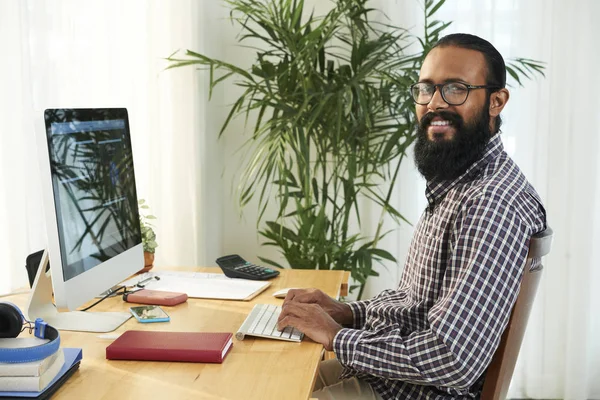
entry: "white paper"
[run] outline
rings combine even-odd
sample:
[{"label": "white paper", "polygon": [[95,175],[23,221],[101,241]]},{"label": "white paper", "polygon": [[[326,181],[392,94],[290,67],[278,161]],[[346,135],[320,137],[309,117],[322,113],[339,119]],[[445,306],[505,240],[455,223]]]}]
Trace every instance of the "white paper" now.
[{"label": "white paper", "polygon": [[144,289],[185,293],[191,298],[229,299],[236,300],[243,300],[255,293],[261,291],[269,285],[270,282],[229,278],[222,274],[193,272],[159,271],[147,273],[124,282],[122,283],[127,286],[132,286],[148,278],[158,276],[160,280],[152,279],[144,283]]}]

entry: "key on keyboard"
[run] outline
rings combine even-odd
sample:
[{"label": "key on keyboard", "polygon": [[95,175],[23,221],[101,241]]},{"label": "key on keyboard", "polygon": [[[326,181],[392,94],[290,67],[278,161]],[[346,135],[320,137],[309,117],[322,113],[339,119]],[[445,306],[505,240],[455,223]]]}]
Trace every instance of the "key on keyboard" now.
[{"label": "key on keyboard", "polygon": [[290,341],[300,342],[305,334],[294,328],[287,327],[282,331],[277,330],[277,320],[281,311],[281,307],[265,304],[256,304],[246,319],[241,326],[236,334],[237,340],[243,340],[246,335],[275,339]]}]

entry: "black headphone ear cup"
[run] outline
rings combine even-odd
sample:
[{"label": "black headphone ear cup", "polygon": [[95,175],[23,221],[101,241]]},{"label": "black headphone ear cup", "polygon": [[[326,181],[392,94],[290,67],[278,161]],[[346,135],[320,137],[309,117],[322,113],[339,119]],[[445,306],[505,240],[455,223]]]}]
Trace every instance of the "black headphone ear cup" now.
[{"label": "black headphone ear cup", "polygon": [[16,338],[20,333],[22,329],[23,323],[23,319],[20,313],[13,305],[4,303],[0,303],[0,338]]}]

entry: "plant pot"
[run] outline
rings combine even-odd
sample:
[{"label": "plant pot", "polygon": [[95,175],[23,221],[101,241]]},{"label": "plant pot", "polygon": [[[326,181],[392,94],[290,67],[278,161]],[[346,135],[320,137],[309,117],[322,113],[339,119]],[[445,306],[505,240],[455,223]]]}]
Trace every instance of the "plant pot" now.
[{"label": "plant pot", "polygon": [[143,273],[147,272],[151,269],[153,268],[153,263],[155,255],[154,253],[150,253],[145,251],[144,254],[144,268],[137,272],[139,273]]}]

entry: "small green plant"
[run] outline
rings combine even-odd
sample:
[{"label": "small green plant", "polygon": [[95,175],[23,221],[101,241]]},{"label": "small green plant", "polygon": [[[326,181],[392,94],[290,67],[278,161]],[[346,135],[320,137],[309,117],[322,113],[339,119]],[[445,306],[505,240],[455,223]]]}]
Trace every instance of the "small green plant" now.
[{"label": "small green plant", "polygon": [[138,205],[140,212],[140,224],[142,240],[143,248],[144,251],[150,253],[155,253],[155,250],[158,245],[156,241],[156,235],[153,229],[154,225],[148,221],[153,220],[157,218],[152,215],[143,212],[149,210],[149,206],[146,204],[144,199],[139,199]]}]

